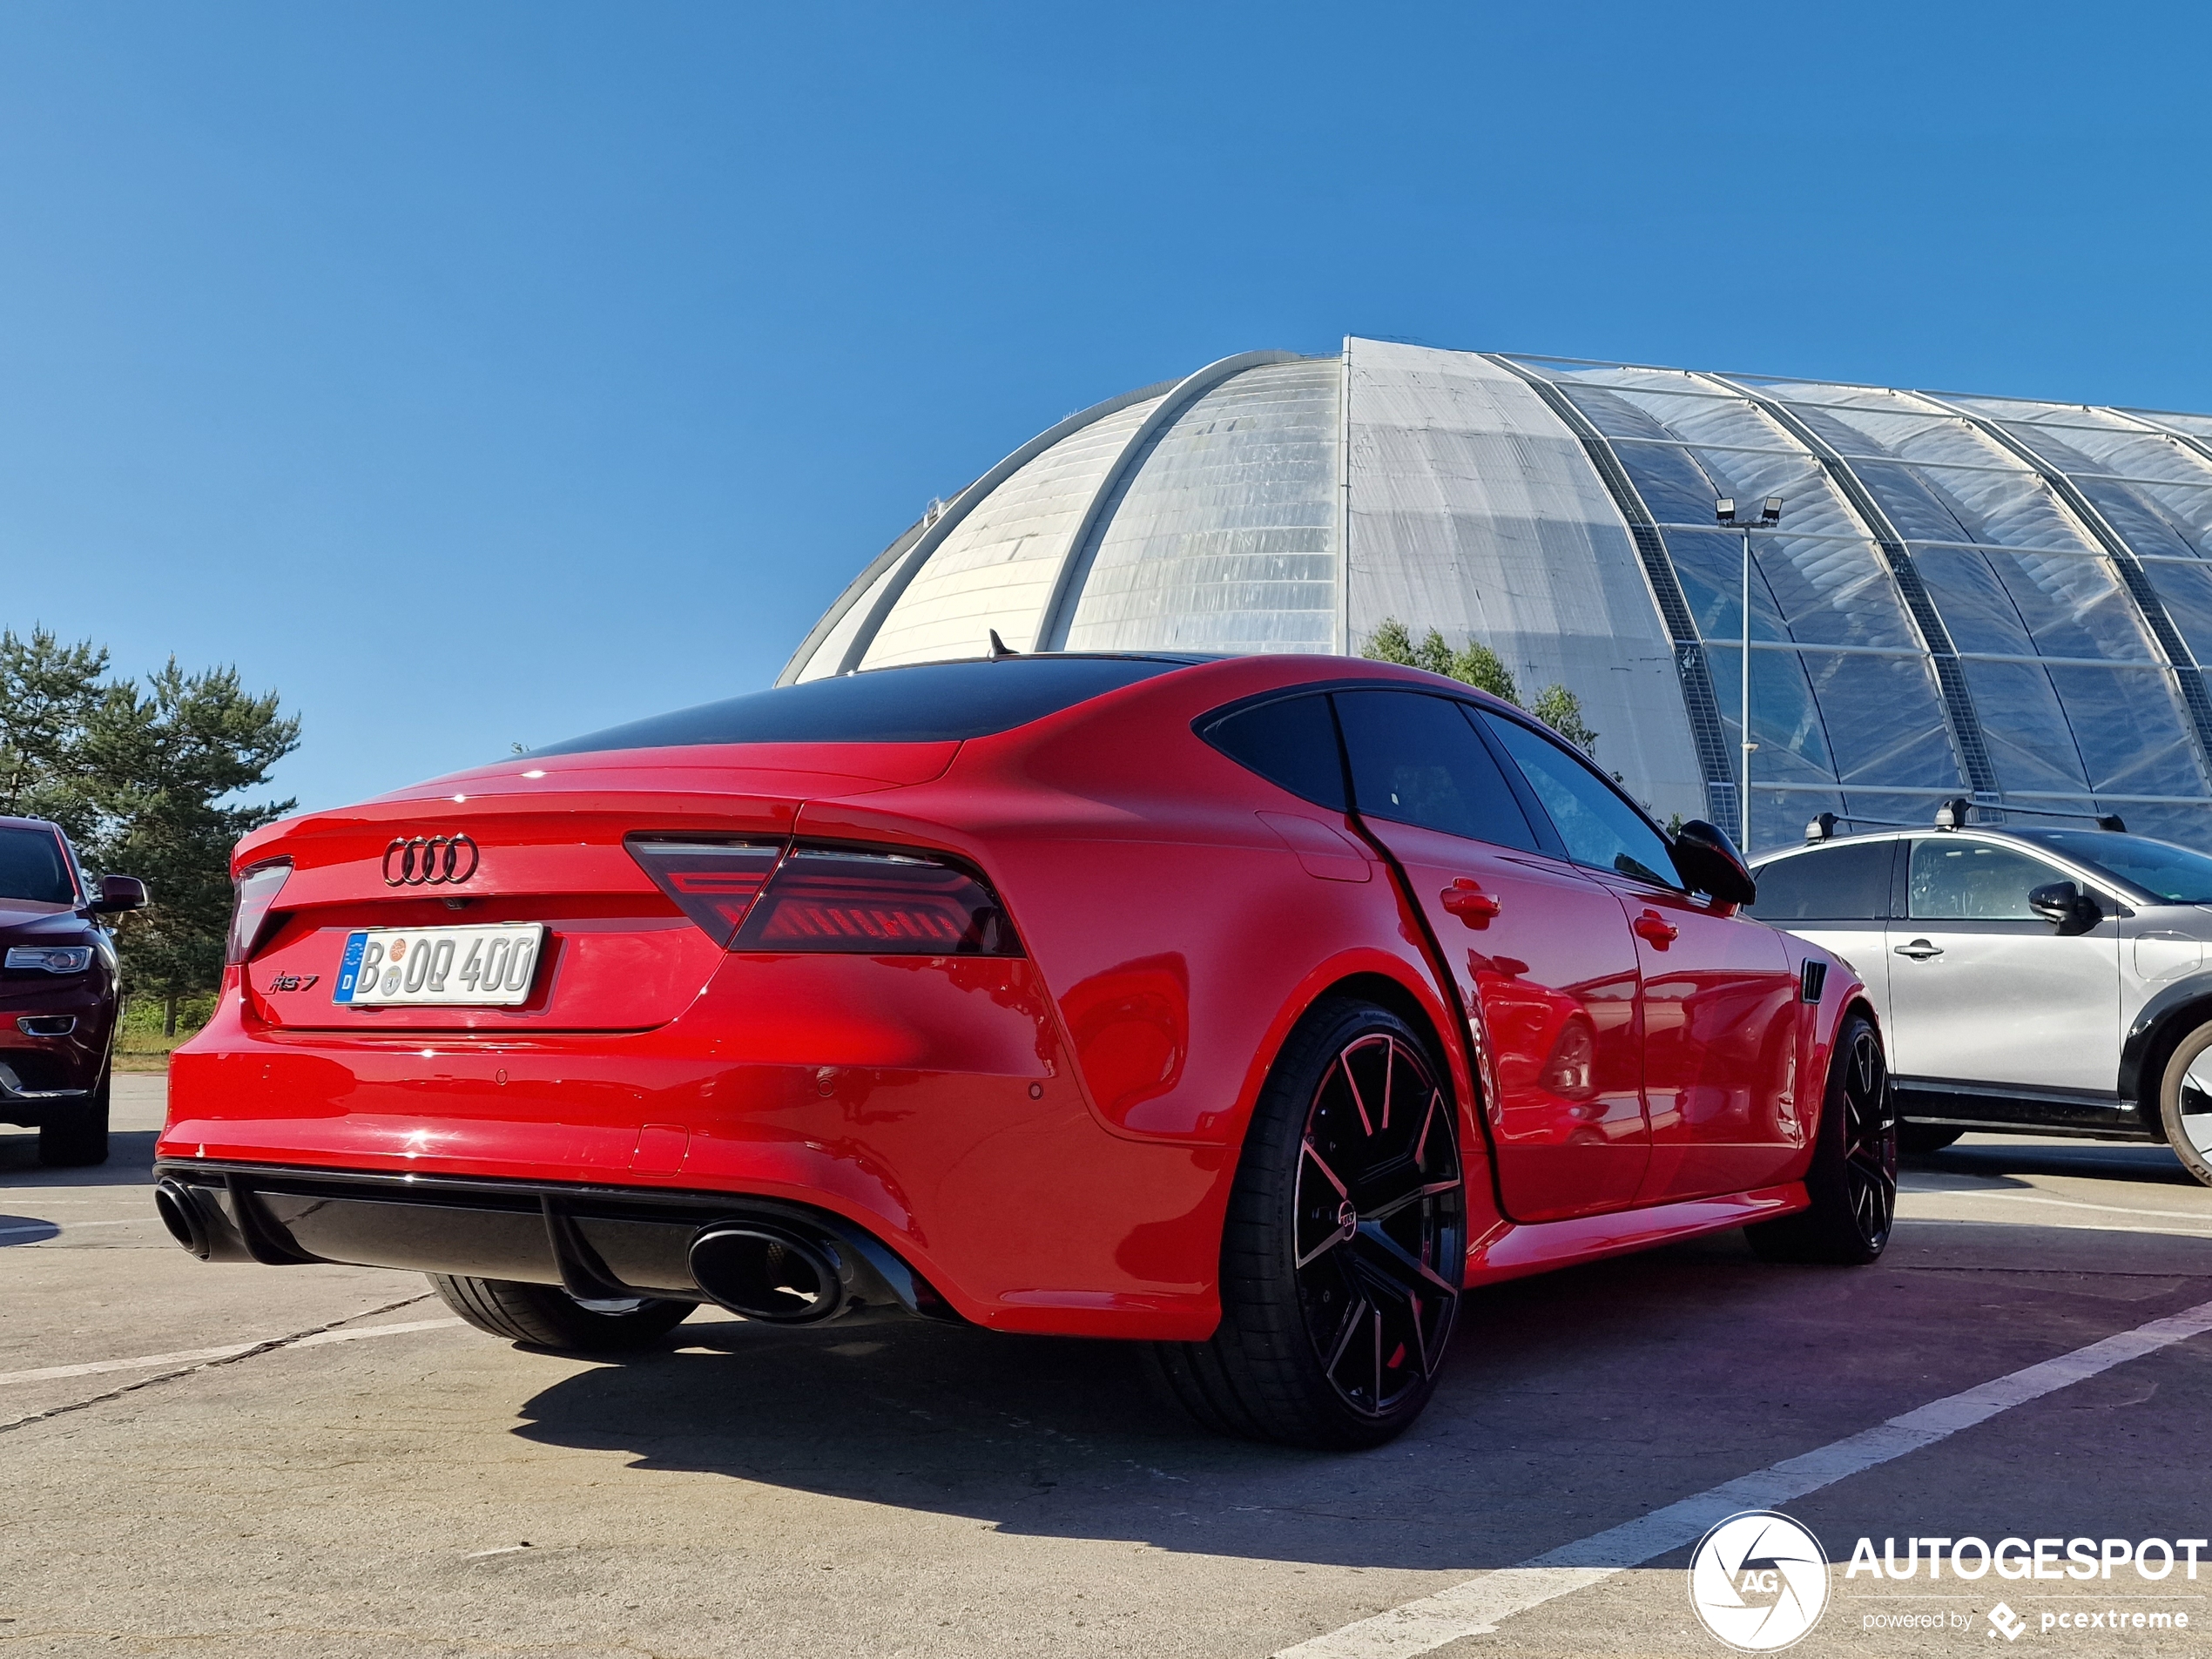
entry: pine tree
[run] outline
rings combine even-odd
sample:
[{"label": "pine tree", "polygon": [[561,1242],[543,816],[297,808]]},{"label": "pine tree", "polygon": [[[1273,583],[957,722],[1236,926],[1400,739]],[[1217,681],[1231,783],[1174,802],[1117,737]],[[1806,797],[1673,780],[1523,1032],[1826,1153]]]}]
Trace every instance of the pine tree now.
[{"label": "pine tree", "polygon": [[84,790],[82,744],[85,727],[104,691],[100,681],[108,666],[108,654],[86,641],[64,647],[51,631],[35,626],[27,640],[10,630],[0,633],[0,815],[47,817],[63,823],[75,838],[88,835],[93,827]]},{"label": "pine tree", "polygon": [[293,809],[293,801],[222,805],[237,792],[263,785],[270,766],[298,746],[299,720],[280,715],[277,696],[246,694],[233,667],[187,675],[173,658],[141,689],[129,681],[109,685],[88,716],[77,750],[83,759],[78,783],[97,822],[87,850],[104,868],[126,871],[147,881],[152,902],[146,910],[123,916],[118,932],[126,989],[163,999],[165,1034],[174,1035],[177,1004],[183,996],[213,988],[219,981],[232,895],[228,868],[231,848],[239,837]]}]

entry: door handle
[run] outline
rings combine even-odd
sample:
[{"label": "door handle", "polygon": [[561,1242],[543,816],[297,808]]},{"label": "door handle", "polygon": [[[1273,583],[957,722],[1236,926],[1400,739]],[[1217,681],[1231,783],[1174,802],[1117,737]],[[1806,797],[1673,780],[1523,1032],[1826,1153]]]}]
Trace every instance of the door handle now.
[{"label": "door handle", "polygon": [[1647,908],[1631,925],[1633,931],[1656,950],[1663,951],[1679,936],[1679,929],[1669,924],[1656,911]]},{"label": "door handle", "polygon": [[1478,931],[1484,930],[1501,912],[1501,901],[1482,890],[1478,882],[1467,878],[1459,878],[1440,895],[1440,902],[1447,911],[1457,916],[1469,927]]},{"label": "door handle", "polygon": [[1925,939],[1918,939],[1894,948],[1894,953],[1918,961],[1925,961],[1944,954],[1943,948],[1936,946]]}]

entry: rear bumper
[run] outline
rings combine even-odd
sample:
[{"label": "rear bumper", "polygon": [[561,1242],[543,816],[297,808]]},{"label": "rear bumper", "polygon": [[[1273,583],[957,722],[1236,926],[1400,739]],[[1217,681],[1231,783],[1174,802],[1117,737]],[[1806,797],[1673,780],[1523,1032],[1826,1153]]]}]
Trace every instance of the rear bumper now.
[{"label": "rear bumper", "polygon": [[[235,989],[171,1064],[168,1123],[155,1155],[181,1181],[195,1170],[223,1177],[199,1183],[219,1198],[233,1174],[268,1197],[239,1213],[297,1238],[298,1255],[278,1236],[263,1260],[343,1260],[483,1277],[561,1282],[545,1244],[491,1244],[529,1231],[514,1218],[587,1192],[595,1222],[650,1221],[624,1205],[679,1217],[685,1230],[759,1206],[789,1206],[879,1241],[971,1323],[1001,1331],[1143,1339],[1199,1340],[1215,1327],[1220,1229],[1235,1160],[1231,1149],[1141,1142],[1109,1132],[1089,1108],[1029,965],[1018,960],[802,958],[725,963],[684,1018],[656,1030],[625,1034],[345,1034],[277,1032],[242,1017]],[[402,1204],[428,1190],[471,1194],[463,1251],[435,1244],[432,1224],[458,1218],[360,1212],[346,1224],[374,1233],[374,1251],[322,1231],[335,1217],[302,1212],[291,1199],[365,1180],[387,1182]],[[662,1237],[658,1283],[642,1264],[624,1283],[670,1294],[695,1294],[668,1264],[684,1253]]]},{"label": "rear bumper", "polygon": [[712,1194],[508,1181],[419,1177],[168,1159],[155,1163],[158,1198],[165,1223],[183,1247],[204,1259],[270,1264],[347,1264],[556,1285],[586,1299],[652,1296],[709,1300],[688,1265],[691,1244],[703,1228],[720,1222],[766,1225],[821,1246],[844,1278],[842,1306],[854,1313],[897,1312],[957,1321],[958,1316],[941,1295],[879,1239],[840,1217],[807,1206]]}]

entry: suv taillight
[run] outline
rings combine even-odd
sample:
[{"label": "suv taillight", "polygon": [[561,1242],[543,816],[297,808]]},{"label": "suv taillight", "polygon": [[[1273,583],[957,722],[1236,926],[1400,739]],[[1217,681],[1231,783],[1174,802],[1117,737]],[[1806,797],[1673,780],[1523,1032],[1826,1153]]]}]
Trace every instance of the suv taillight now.
[{"label": "suv taillight", "polygon": [[795,850],[784,859],[741,930],[732,948],[768,952],[847,953],[866,954],[1020,956],[1022,947],[996,896],[972,875],[943,862],[907,855],[815,847]]},{"label": "suv taillight", "polygon": [[785,849],[785,842],[639,838],[628,840],[627,849],[665,894],[720,947],[727,949]]},{"label": "suv taillight", "polygon": [[225,961],[226,964],[245,963],[257,943],[271,910],[293,866],[288,858],[260,862],[240,872],[234,882],[234,907],[227,939]]}]

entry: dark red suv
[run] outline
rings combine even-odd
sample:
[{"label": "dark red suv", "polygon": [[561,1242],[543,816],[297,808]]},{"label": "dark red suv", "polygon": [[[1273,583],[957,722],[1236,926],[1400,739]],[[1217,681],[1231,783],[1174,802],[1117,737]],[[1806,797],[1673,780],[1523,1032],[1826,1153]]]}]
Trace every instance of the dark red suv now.
[{"label": "dark red suv", "polygon": [[93,1165],[106,1160],[111,1051],[118,1022],[118,978],[116,952],[98,916],[140,907],[147,902],[145,884],[128,876],[106,876],[96,887],[88,880],[60,826],[43,819],[0,817],[0,1121],[39,1130],[39,1159],[48,1165]]}]

